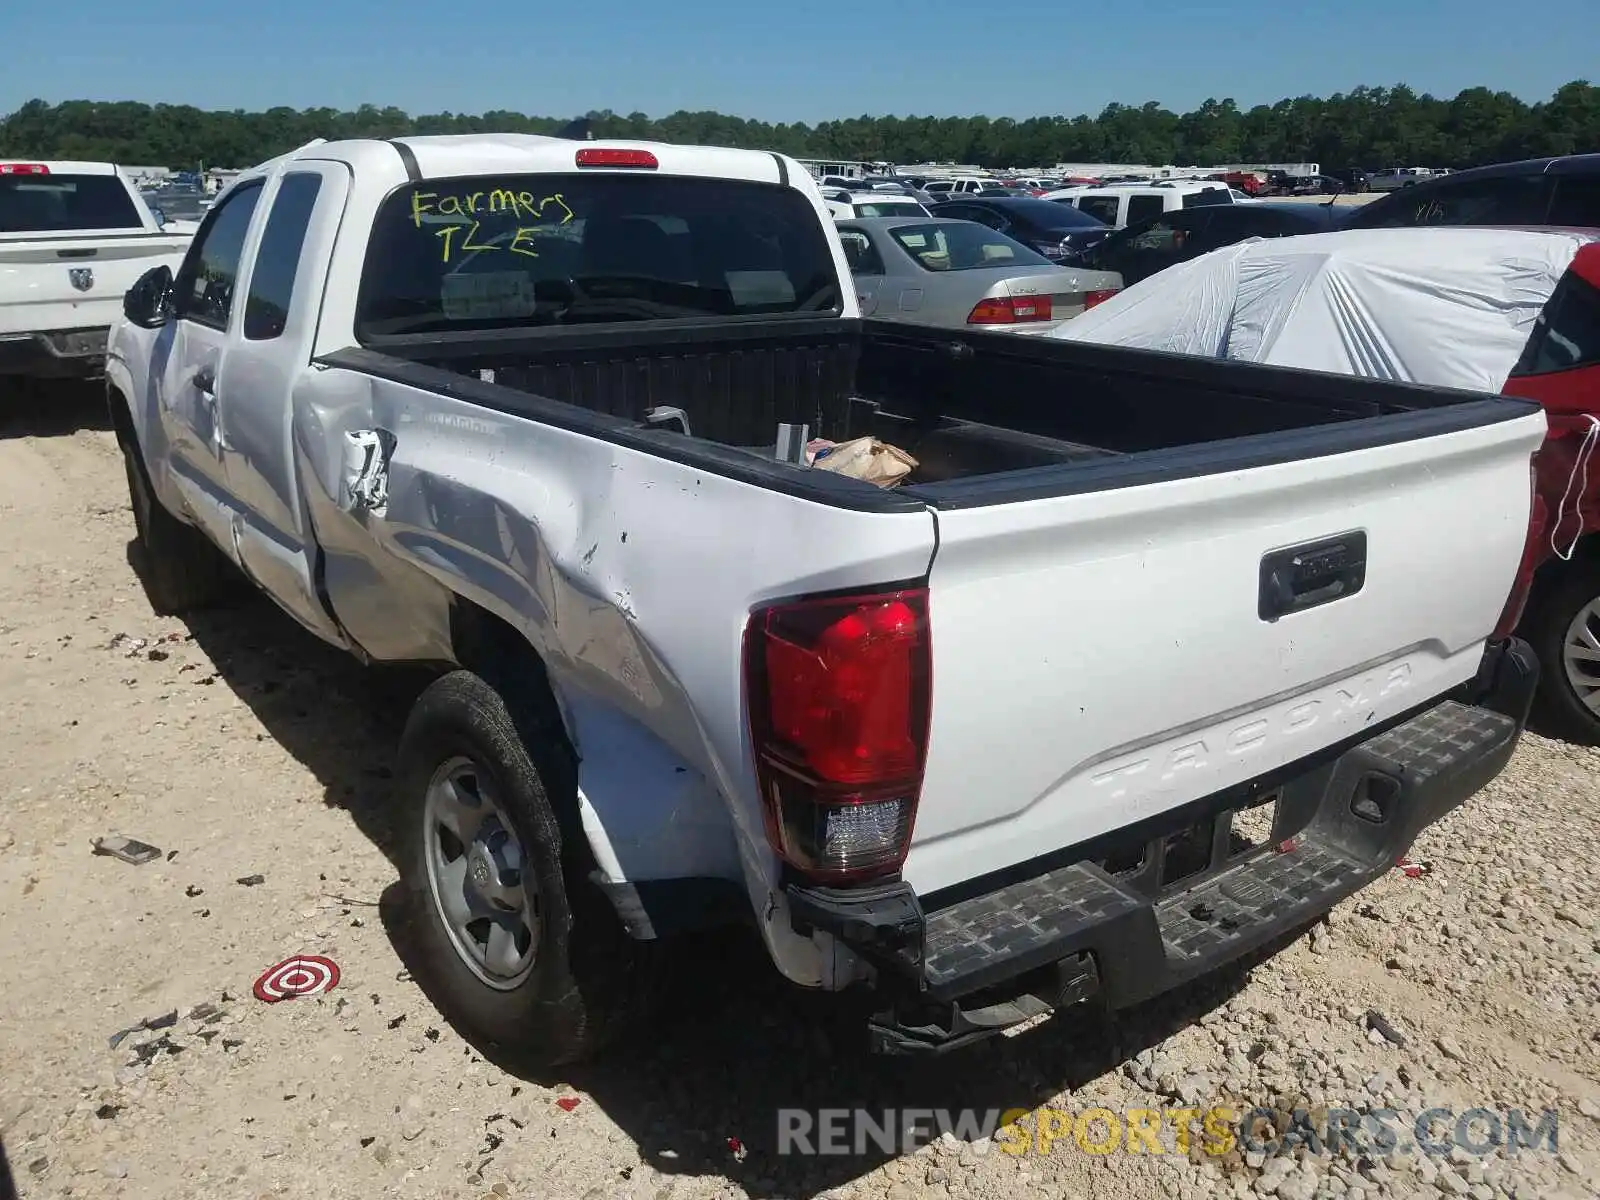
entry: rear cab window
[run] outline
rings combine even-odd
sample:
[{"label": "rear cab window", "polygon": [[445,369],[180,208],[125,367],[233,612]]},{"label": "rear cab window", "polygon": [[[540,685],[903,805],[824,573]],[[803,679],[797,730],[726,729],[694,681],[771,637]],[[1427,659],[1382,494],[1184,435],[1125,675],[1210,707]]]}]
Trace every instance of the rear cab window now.
[{"label": "rear cab window", "polygon": [[142,229],[145,224],[123,180],[115,175],[25,174],[0,173],[0,233],[63,232]]},{"label": "rear cab window", "polygon": [[359,294],[356,327],[359,340],[431,332],[644,320],[712,318],[840,311],[842,300],[835,260],[816,212],[802,193],[788,186],[722,179],[587,173],[583,174],[522,174],[429,180],[400,187],[383,202],[374,223]]}]

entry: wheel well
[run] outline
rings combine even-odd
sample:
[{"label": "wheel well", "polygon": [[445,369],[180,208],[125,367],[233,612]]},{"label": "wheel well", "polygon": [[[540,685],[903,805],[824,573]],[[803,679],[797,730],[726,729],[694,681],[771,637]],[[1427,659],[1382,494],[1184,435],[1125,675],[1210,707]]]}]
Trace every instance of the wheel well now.
[{"label": "wheel well", "polygon": [[130,403],[120,390],[114,386],[107,386],[107,396],[110,419],[119,444],[124,450],[137,446],[137,436],[133,425]]},{"label": "wheel well", "polygon": [[1600,564],[1600,531],[1590,531],[1579,538],[1569,558],[1550,557],[1536,569],[1529,600],[1529,606],[1568,579],[1575,570],[1588,569]]},{"label": "wheel well", "polygon": [[577,797],[577,758],[543,660],[523,635],[505,620],[465,597],[455,596],[450,607],[450,635],[455,662],[488,682],[505,699],[525,745],[545,779],[549,798],[560,824],[565,848],[588,854]]}]

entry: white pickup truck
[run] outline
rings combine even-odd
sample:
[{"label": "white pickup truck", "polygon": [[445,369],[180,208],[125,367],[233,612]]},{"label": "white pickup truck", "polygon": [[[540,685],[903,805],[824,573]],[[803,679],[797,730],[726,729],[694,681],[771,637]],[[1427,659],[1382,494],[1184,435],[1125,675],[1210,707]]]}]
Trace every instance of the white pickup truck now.
[{"label": "white pickup truck", "polygon": [[0,159],[0,377],[79,378],[96,376],[102,369],[109,327],[120,317],[123,293],[153,265],[178,266],[193,234],[179,231],[166,232],[125,175],[113,164],[88,162],[22,162]]},{"label": "white pickup truck", "polygon": [[[815,183],[793,159],[755,151],[476,135],[321,143],[243,175],[216,201],[178,273],[154,269],[130,293],[110,346],[107,386],[136,512],[148,595],[167,612],[213,601],[240,572],[311,631],[365,659],[436,667],[405,728],[393,800],[411,842],[405,877],[431,995],[475,1037],[549,1064],[594,1052],[642,1000],[656,945],[682,930],[744,922],[794,984],[861,996],[874,1047],[890,1053],[947,1050],[1098,991],[1113,1007],[1140,1001],[1297,929],[1391,866],[1419,832],[1495,776],[1514,750],[1536,678],[1532,655],[1505,629],[1530,515],[1530,460],[1546,429],[1535,405],[1493,396],[1064,342],[863,322],[833,221]],[[804,438],[881,438],[917,460],[898,487],[883,488],[780,451]]]}]

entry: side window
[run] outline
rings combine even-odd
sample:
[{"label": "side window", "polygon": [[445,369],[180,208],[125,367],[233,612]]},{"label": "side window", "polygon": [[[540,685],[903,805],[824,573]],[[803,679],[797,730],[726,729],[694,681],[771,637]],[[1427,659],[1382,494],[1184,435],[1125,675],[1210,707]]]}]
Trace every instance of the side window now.
[{"label": "side window", "polygon": [[1554,177],[1555,190],[1548,219],[1550,225],[1600,228],[1600,175],[1565,175]]},{"label": "side window", "polygon": [[1080,210],[1108,225],[1115,226],[1118,222],[1119,197],[1114,196],[1079,196],[1077,200],[1077,206]]},{"label": "side window", "polygon": [[1538,375],[1600,364],[1600,292],[1570,268],[1540,314],[1521,358],[1511,373],[1512,377]]},{"label": "side window", "polygon": [[865,234],[855,230],[839,230],[847,263],[852,275],[881,275],[886,272],[880,255]]},{"label": "side window", "polygon": [[1284,227],[1286,223],[1280,220],[1278,214],[1261,211],[1255,206],[1238,206],[1237,210],[1233,209],[1221,220],[1212,222],[1218,228],[1218,245],[1229,244],[1254,237],[1265,238],[1281,236],[1287,232],[1298,232]]},{"label": "side window", "polygon": [[975,219],[972,208],[968,205],[957,202],[950,202],[941,206],[939,214],[941,218],[968,220]]},{"label": "side window", "polygon": [[174,306],[176,317],[220,330],[226,330],[233,305],[233,298],[245,237],[262,190],[258,182],[245,187],[229,196],[209,214],[181,268],[174,286]]},{"label": "side window", "polygon": [[1161,215],[1165,209],[1165,197],[1159,196],[1134,195],[1129,198],[1128,223],[1137,223]]},{"label": "side window", "polygon": [[972,220],[993,229],[1003,231],[1008,228],[1009,223],[1005,217],[991,210],[982,208],[972,208],[962,215],[967,219]]},{"label": "side window", "polygon": [[1350,227],[1383,227],[1508,225],[1540,225],[1546,223],[1549,193],[1547,176],[1524,175],[1449,183],[1401,191],[1368,214],[1362,214],[1350,222]]},{"label": "side window", "polygon": [[301,255],[322,181],[319,174],[299,172],[285,175],[273,202],[255,259],[244,318],[244,337],[250,340],[269,340],[281,336],[285,328]]},{"label": "side window", "polygon": [[1176,228],[1172,222],[1164,220],[1156,220],[1147,224],[1142,231],[1129,240],[1128,245],[1129,250],[1144,252],[1165,252],[1175,250],[1181,247],[1186,233]]},{"label": "side window", "polygon": [[1546,218],[1549,196],[1546,178],[1537,174],[1476,181],[1460,185],[1439,187],[1417,210],[1417,225],[1431,225],[1543,224]]}]

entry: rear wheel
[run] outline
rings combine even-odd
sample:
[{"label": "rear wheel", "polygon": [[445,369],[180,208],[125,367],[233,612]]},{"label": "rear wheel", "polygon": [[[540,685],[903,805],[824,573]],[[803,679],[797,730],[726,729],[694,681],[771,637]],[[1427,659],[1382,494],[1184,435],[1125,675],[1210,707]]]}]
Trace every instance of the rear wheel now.
[{"label": "rear wheel", "polygon": [[556,763],[555,731],[545,731],[531,749],[524,740],[537,726],[525,717],[520,722],[499,692],[470,671],[456,671],[434,682],[415,703],[402,738],[399,782],[409,843],[404,860],[409,917],[417,948],[421,981],[435,1003],[472,1039],[534,1068],[591,1057],[649,1000],[655,947],[630,940],[605,900],[584,876],[582,854],[563,850],[561,831],[546,780],[564,777]]},{"label": "rear wheel", "polygon": [[1573,564],[1532,607],[1521,624],[1540,661],[1540,702],[1546,720],[1561,736],[1587,744],[1600,744],[1600,564]]},{"label": "rear wheel", "polygon": [[124,439],[122,448],[132,510],[135,518],[141,559],[140,574],[148,598],[156,614],[171,615],[209,605],[224,597],[237,583],[237,575],[229,561],[200,531],[171,515],[159,502],[136,444]]}]

